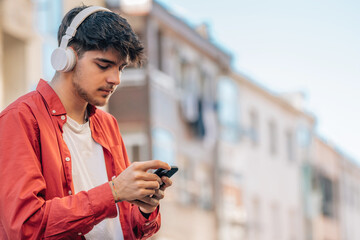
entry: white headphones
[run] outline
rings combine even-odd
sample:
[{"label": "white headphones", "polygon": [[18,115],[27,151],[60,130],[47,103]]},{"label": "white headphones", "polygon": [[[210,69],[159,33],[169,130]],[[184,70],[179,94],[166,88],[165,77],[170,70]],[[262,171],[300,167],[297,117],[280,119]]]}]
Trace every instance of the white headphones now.
[{"label": "white headphones", "polygon": [[51,63],[54,69],[61,72],[67,72],[72,70],[76,63],[76,58],[75,53],[73,49],[68,47],[67,46],[70,40],[75,36],[78,26],[90,15],[96,12],[101,11],[105,11],[112,12],[108,9],[103,7],[95,6],[91,6],[81,11],[75,16],[70,25],[67,29],[61,40],[60,46],[54,50],[51,56]]}]

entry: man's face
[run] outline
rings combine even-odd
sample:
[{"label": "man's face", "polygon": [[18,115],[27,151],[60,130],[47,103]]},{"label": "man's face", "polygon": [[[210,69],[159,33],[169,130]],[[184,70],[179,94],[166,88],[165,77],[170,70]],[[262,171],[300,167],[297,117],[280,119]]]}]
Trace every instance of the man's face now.
[{"label": "man's face", "polygon": [[94,51],[87,51],[79,58],[75,67],[72,79],[74,95],[78,96],[81,99],[95,106],[104,106],[108,101],[111,95],[120,83],[120,78],[122,70],[126,67],[127,63],[126,59],[121,58],[119,54],[114,50],[111,49],[106,51],[92,50]]}]

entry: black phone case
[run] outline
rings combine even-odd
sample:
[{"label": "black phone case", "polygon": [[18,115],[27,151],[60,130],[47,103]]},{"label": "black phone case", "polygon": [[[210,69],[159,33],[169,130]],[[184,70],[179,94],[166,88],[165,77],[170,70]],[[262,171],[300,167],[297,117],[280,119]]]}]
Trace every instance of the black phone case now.
[{"label": "black phone case", "polygon": [[173,175],[178,171],[178,167],[174,166],[172,166],[170,170],[163,169],[161,168],[157,169],[154,173],[158,175],[161,179],[162,176],[166,176],[170,178]]}]

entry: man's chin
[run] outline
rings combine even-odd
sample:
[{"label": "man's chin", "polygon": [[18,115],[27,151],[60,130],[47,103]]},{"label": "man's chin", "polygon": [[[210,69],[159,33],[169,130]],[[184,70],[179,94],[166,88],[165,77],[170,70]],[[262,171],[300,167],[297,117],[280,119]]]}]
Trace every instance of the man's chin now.
[{"label": "man's chin", "polygon": [[95,104],[96,107],[102,107],[106,105],[106,103],[102,104]]},{"label": "man's chin", "polygon": [[90,104],[98,107],[102,107],[106,105],[108,103],[108,99],[105,99],[101,101],[93,101],[89,102]]},{"label": "man's chin", "polygon": [[109,101],[104,101],[106,102],[97,102],[96,104],[92,104],[98,107],[102,107],[106,105],[108,102]]}]

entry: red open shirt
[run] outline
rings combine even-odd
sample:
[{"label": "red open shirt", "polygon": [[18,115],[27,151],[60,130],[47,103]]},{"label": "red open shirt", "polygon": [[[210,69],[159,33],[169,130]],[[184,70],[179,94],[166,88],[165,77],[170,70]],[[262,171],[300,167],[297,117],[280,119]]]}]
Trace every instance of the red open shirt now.
[{"label": "red open shirt", "polygon": [[[0,113],[0,239],[80,239],[103,219],[116,216],[117,210],[109,184],[105,183],[88,191],[84,191],[74,194],[70,153],[62,137],[62,128],[66,120],[66,112],[60,100],[54,91],[44,80],[40,80],[36,90],[20,98]],[[93,139],[103,147],[108,179],[118,175],[130,164],[118,127],[116,119],[109,114],[90,105],[88,106],[90,126]],[[143,217],[138,207],[127,202],[119,202],[120,221],[125,239],[141,239],[149,237],[160,228],[160,214],[158,209],[150,215],[149,219]]]}]

